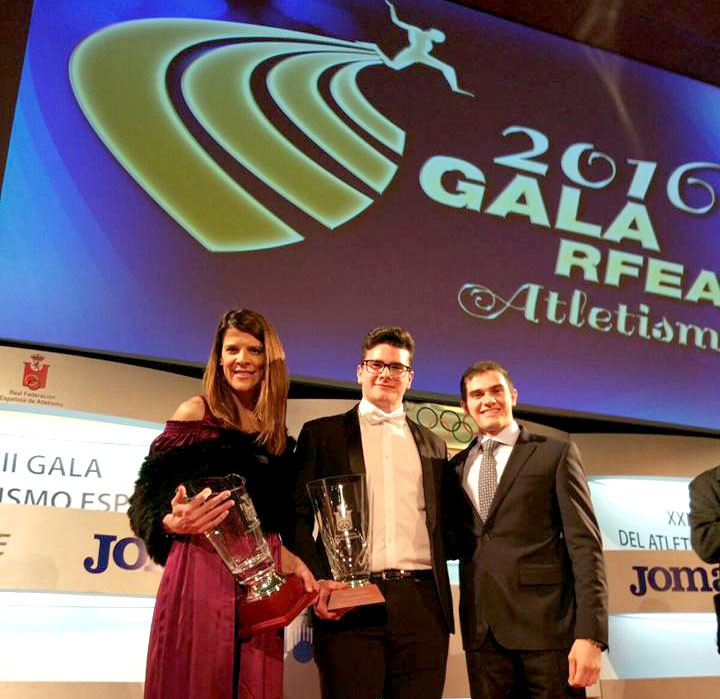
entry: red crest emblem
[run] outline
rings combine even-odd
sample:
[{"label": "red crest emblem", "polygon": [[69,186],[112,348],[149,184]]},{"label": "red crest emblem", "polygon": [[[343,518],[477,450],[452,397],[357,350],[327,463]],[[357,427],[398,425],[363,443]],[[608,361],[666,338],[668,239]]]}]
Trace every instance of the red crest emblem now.
[{"label": "red crest emblem", "polygon": [[48,370],[50,365],[42,364],[44,356],[37,354],[32,354],[30,362],[24,362],[24,371],[22,385],[34,391],[46,387]]}]

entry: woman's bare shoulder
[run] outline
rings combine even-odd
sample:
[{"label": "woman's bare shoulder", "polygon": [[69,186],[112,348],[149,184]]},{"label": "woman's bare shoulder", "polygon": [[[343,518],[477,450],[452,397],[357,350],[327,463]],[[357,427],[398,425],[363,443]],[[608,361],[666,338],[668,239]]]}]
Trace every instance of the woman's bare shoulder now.
[{"label": "woman's bare shoulder", "polygon": [[205,412],[205,402],[202,396],[194,396],[180,404],[170,419],[174,421],[197,421],[203,419]]}]

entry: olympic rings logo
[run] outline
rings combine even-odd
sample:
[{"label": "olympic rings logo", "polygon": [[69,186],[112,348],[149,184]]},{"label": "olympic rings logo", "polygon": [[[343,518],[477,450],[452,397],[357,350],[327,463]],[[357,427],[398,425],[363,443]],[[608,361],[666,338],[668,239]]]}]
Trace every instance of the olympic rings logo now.
[{"label": "olympic rings logo", "polygon": [[462,444],[468,444],[475,437],[475,428],[473,423],[468,420],[466,416],[454,410],[440,406],[431,406],[426,404],[419,407],[415,414],[415,420],[421,425],[437,433],[447,432],[453,439]]}]

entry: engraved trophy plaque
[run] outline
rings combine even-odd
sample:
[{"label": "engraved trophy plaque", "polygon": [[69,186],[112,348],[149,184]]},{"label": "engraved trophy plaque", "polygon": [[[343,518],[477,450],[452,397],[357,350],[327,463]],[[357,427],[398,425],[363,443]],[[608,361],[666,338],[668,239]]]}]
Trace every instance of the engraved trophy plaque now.
[{"label": "engraved trophy plaque", "polygon": [[384,598],[378,587],[370,582],[369,561],[369,542],[371,533],[368,496],[365,476],[361,474],[350,474],[309,481],[306,486],[334,580],[348,583],[348,588],[332,591],[328,605],[330,610],[384,602]]},{"label": "engraved trophy plaque", "polygon": [[285,575],[277,571],[253,504],[245,486],[245,478],[236,474],[230,474],[226,476],[194,480],[187,484],[188,496],[195,496],[206,488],[210,488],[213,494],[229,491],[234,504],[223,521],[218,525],[204,534],[237,582],[246,590],[246,596],[238,611],[240,636],[248,636],[263,629],[285,626],[313,601],[315,594],[306,592],[303,581],[294,574]]}]

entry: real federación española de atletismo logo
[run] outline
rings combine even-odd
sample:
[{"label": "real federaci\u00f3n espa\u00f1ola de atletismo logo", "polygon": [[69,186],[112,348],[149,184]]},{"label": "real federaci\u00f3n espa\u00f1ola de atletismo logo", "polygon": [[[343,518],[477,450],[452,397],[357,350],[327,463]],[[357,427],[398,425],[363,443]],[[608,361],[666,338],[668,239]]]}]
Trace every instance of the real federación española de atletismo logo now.
[{"label": "real federaci\u00f3n espa\u00f1ola de atletismo logo", "polygon": [[[222,149],[224,159],[252,174],[281,197],[329,229],[335,229],[362,213],[375,200],[350,182],[361,181],[370,193],[382,194],[399,168],[385,153],[403,154],[406,133],[371,105],[358,86],[358,75],[369,66],[384,65],[396,71],[419,62],[440,72],[454,92],[471,95],[459,87],[454,68],[431,55],[433,45],[446,39],[438,28],[422,29],[402,21],[389,1],[390,21],[407,33],[408,45],[390,58],[374,43],[344,40],[292,30],[223,21],[174,18],[143,19],[110,25],[81,41],[70,59],[70,76],[76,99],[96,133],[125,169],[157,203],[207,249],[213,251],[249,251],[288,245],[304,240],[302,235],[239,183],[198,138],[197,129]],[[288,120],[299,132],[294,140],[307,139],[340,166],[334,173],[306,152],[277,124]],[[266,90],[273,102],[257,100],[259,90]],[[176,97],[167,86],[174,78],[180,86]],[[329,83],[327,97],[320,87]]]}]

